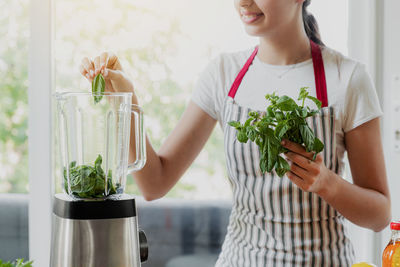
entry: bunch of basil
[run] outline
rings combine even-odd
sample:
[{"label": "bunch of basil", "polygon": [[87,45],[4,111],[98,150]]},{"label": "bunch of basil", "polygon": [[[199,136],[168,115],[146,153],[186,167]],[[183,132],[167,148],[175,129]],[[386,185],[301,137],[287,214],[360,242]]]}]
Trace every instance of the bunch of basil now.
[{"label": "bunch of basil", "polygon": [[[94,163],[94,166],[84,165],[77,166],[75,161],[71,162],[69,166],[69,177],[71,192],[73,195],[82,198],[99,198],[114,194],[117,192],[112,182],[112,171],[109,169],[107,177],[107,183],[105,173],[101,167],[102,162],[102,158],[99,154]],[[67,193],[68,191],[68,180],[67,171],[64,167],[64,188]]]},{"label": "bunch of basil", "polygon": [[[307,152],[315,152],[313,160],[315,160],[316,155],[324,149],[324,145],[315,135],[308,125],[306,119],[318,113],[321,108],[321,103],[317,98],[310,96],[307,90],[309,87],[301,87],[298,100],[302,101],[301,107],[293,99],[287,96],[278,97],[275,93],[266,95],[266,99],[271,103],[267,108],[265,114],[261,114],[255,111],[249,112],[249,118],[242,124],[236,121],[229,121],[229,125],[236,128],[238,141],[242,143],[247,143],[249,139],[257,144],[260,150],[260,161],[259,165],[262,173],[270,172],[274,169],[278,176],[283,177],[286,172],[291,170],[288,163],[280,154],[289,151],[281,145],[282,138],[305,146]],[[304,106],[305,99],[310,99],[315,103],[318,109],[314,110]]]}]

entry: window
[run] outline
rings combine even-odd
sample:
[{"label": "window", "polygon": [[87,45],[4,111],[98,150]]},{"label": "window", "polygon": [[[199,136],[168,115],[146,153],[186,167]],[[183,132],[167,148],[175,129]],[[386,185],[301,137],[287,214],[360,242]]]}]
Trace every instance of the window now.
[{"label": "window", "polygon": [[[204,2],[176,0],[166,2],[162,1],[128,1],[124,0],[106,1],[57,0],[56,5],[56,40],[55,44],[56,56],[56,90],[64,91],[90,90],[90,84],[79,74],[78,67],[84,56],[95,57],[105,50],[115,52],[119,57],[126,71],[134,82],[138,96],[145,112],[146,130],[156,150],[160,148],[161,144],[176,125],[190,97],[197,74],[205,67],[209,60],[223,50],[235,50],[255,42],[240,31],[240,22],[236,20],[231,1],[216,2],[211,0]],[[230,187],[226,177],[221,129],[217,128],[205,148],[190,169],[168,195],[170,197],[198,198],[228,198],[230,194]],[[139,194],[132,178],[128,178],[127,193]],[[217,24],[221,13],[232,14],[221,24]],[[206,14],[214,19],[204,19]],[[242,42],[235,42],[242,38]],[[213,7],[210,15],[210,6]]]},{"label": "window", "polygon": [[27,140],[28,116],[28,103],[27,99],[28,79],[28,51],[29,29],[29,17],[28,13],[29,5],[29,0],[5,0],[0,2],[0,36],[3,36],[0,40],[0,193],[24,193],[28,192],[28,144]]},{"label": "window", "polygon": [[[86,90],[89,84],[78,74],[77,67],[82,56],[94,56],[105,50],[115,51],[120,57],[136,85],[137,90],[146,111],[148,132],[156,148],[160,146],[163,140],[175,125],[190,95],[196,76],[212,57],[223,51],[233,51],[253,45],[257,41],[245,34],[233,8],[232,1],[219,1],[210,12],[209,6],[213,3],[177,0],[168,3],[152,1],[141,2],[119,0],[98,2],[57,1],[56,27],[57,89],[78,90]],[[0,192],[24,193],[28,192],[27,119],[27,57],[29,29],[28,24],[28,0],[11,1],[7,0],[1,3],[3,11],[0,15],[2,37],[0,54],[0,85],[2,96],[0,100]],[[171,191],[170,196],[207,197],[217,196],[229,197],[229,190],[221,147],[222,143],[222,135],[218,127],[206,147],[179,185]],[[347,4],[343,1],[327,2],[328,7],[316,1],[310,7],[320,26],[323,39],[325,43],[347,55]],[[226,14],[227,18],[217,25],[213,19],[204,20],[204,15],[217,18],[222,13]],[[205,188],[215,188],[219,190],[206,196],[199,192],[210,192]],[[131,178],[127,191],[137,192]],[[328,12],[335,15],[333,24]],[[176,12],[177,5],[183,12]],[[168,118],[162,117],[161,114],[169,114]],[[160,113],[160,108],[169,112]],[[227,187],[222,193],[219,189]],[[110,16],[118,20],[109,20]]]},{"label": "window", "polygon": [[[160,148],[161,144],[176,125],[190,97],[196,77],[211,59],[220,53],[245,49],[256,44],[258,39],[247,36],[236,13],[232,1],[186,1],[182,0],[162,1],[138,1],[126,0],[100,1],[56,0],[56,90],[90,90],[90,84],[79,74],[78,67],[83,56],[95,57],[105,50],[115,52],[119,57],[126,71],[134,82],[138,96],[146,114],[146,130],[156,150]],[[231,191],[225,168],[222,133],[218,125],[205,148],[177,185],[168,193],[169,197],[198,198],[230,198]],[[331,9],[317,2],[311,6],[321,27],[322,37],[326,43],[337,49],[346,50],[346,25],[345,0],[329,4],[338,11],[332,19],[341,23],[332,26]],[[133,179],[128,178],[127,193],[139,194]],[[224,19],[220,19],[223,13]]]},{"label": "window", "polygon": [[[233,7],[232,1],[191,1],[175,0],[166,2],[154,1],[76,1],[57,0],[56,5],[56,90],[88,90],[89,84],[79,75],[78,66],[84,56],[92,57],[104,50],[111,50],[119,55],[128,73],[136,84],[137,92],[146,111],[147,131],[156,149],[160,147],[161,143],[176,124],[187,103],[197,75],[211,59],[221,52],[241,50],[255,44],[257,40],[246,35]],[[2,36],[0,54],[0,86],[2,95],[0,101],[0,192],[26,193],[28,189],[27,122],[27,58],[29,29],[28,0],[11,1],[6,0],[1,2],[0,29]],[[170,192],[169,196],[197,198],[230,197],[230,188],[226,178],[221,131],[217,126],[204,150],[177,186]],[[310,7],[318,22],[325,43],[347,55],[347,4],[343,1],[332,1],[322,4],[315,0]],[[128,179],[128,192],[137,193],[133,179]],[[224,14],[224,20],[218,20],[220,14]],[[209,192],[210,188],[214,188],[216,192]]]}]

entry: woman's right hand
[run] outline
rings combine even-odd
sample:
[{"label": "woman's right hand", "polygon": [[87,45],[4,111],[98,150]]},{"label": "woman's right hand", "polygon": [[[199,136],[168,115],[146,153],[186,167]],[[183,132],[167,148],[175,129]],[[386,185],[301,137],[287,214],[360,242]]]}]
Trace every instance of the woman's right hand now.
[{"label": "woman's right hand", "polygon": [[97,74],[101,73],[105,79],[105,92],[130,92],[134,94],[134,100],[137,100],[134,91],[134,87],[132,82],[123,71],[122,67],[118,58],[115,54],[108,52],[103,52],[101,55],[96,57],[92,60],[87,57],[83,58],[81,64],[79,68],[81,74],[85,77],[91,82]]}]

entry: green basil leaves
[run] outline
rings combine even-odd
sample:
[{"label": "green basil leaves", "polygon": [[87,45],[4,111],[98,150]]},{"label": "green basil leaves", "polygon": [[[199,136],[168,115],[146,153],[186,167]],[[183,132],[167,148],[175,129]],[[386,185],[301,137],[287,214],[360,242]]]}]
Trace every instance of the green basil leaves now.
[{"label": "green basil leaves", "polygon": [[[275,93],[266,95],[266,99],[271,103],[267,108],[264,115],[254,111],[249,112],[249,117],[244,124],[234,121],[227,122],[237,130],[237,140],[242,143],[247,143],[249,139],[256,143],[260,151],[260,161],[259,165],[262,172],[270,172],[274,169],[279,177],[283,177],[290,168],[288,163],[280,154],[289,151],[280,144],[283,138],[299,144],[304,145],[308,152],[315,152],[313,161],[316,155],[324,149],[324,144],[317,138],[312,130],[307,123],[306,118],[313,116],[318,113],[321,108],[321,103],[317,98],[310,96],[307,87],[301,87],[298,100],[302,101],[301,107],[291,98],[287,96],[278,97]],[[304,106],[305,99],[309,99],[315,103],[318,109],[314,110]]]},{"label": "green basil leaves", "polygon": [[[75,196],[82,198],[99,198],[108,196],[116,193],[116,190],[113,184],[112,179],[112,174],[111,170],[108,171],[107,180],[107,189],[106,186],[106,178],[105,173],[101,167],[102,161],[101,155],[98,155],[94,163],[94,166],[84,165],[77,166],[75,161],[71,162],[69,166],[69,177],[71,189],[71,193]],[[67,170],[64,167],[64,186],[65,192],[68,192]]]},{"label": "green basil leaves", "polygon": [[23,259],[18,259],[13,262],[2,262],[4,261],[0,260],[0,267],[32,267],[32,261],[26,262],[25,263]]},{"label": "green basil leaves", "polygon": [[101,95],[104,93],[105,89],[105,80],[102,74],[100,73],[97,75],[96,75],[92,82],[92,93],[94,96],[94,101],[96,105],[101,100],[103,96]]}]

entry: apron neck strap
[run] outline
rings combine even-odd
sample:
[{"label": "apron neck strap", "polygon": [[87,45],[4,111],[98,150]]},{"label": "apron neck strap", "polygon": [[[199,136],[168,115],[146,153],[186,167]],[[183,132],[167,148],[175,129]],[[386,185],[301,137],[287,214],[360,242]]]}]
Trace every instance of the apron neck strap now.
[{"label": "apron neck strap", "polygon": [[328,102],[327,89],[325,73],[324,66],[321,49],[319,45],[310,40],[312,57],[313,63],[315,82],[317,99],[318,98],[322,103],[322,107],[326,107],[328,106]]},{"label": "apron neck strap", "polygon": [[258,46],[256,46],[253,52],[246,62],[245,64],[237,76],[235,80],[232,85],[228,95],[229,97],[234,98],[239,87],[244,76],[248,70],[254,59],[257,54],[258,50]]},{"label": "apron neck strap", "polygon": [[[316,89],[317,98],[322,102],[322,107],[327,107],[328,105],[327,89],[326,82],[323,59],[320,46],[316,44],[310,40],[312,58],[313,62],[314,73]],[[234,98],[244,76],[247,72],[254,59],[257,54],[258,50],[258,46],[256,46],[254,50],[237,76],[232,85],[228,95],[229,97]]]}]

